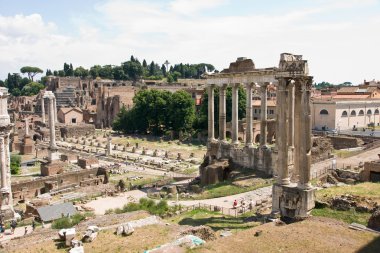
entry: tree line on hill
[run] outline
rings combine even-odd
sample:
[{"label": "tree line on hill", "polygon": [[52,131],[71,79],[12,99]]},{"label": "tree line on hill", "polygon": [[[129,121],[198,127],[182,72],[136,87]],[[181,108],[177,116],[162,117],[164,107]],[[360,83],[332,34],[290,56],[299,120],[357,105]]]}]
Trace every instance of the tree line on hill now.
[{"label": "tree line on hill", "polygon": [[132,55],[129,60],[122,63],[118,66],[116,65],[106,65],[102,66],[98,65],[94,65],[89,70],[81,66],[74,69],[72,64],[64,63],[64,68],[61,70],[57,70],[51,71],[49,68],[46,72],[46,76],[51,75],[63,77],[68,76],[72,76],[84,78],[90,77],[94,79],[98,78],[120,80],[128,80],[135,81],[140,79],[153,80],[161,80],[165,78],[169,83],[175,82],[180,78],[190,78],[199,79],[206,70],[213,71],[215,70],[214,65],[202,63],[200,64],[184,64],[182,63],[171,66],[167,71],[165,64],[160,65],[152,61],[149,65],[145,59],[141,62]]},{"label": "tree line on hill", "polygon": [[[169,135],[170,130],[175,133],[175,137],[178,137],[181,131],[182,136],[188,136],[207,129],[208,125],[208,96],[206,92],[202,98],[202,105],[196,110],[194,101],[190,94],[183,90],[177,91],[173,93],[166,91],[151,89],[143,89],[138,92],[133,99],[134,105],[129,111],[124,106],[120,111],[117,117],[113,123],[113,130],[128,133],[132,133],[151,134],[159,136],[164,135]],[[246,108],[246,93],[244,88],[240,87],[238,91],[239,101],[238,105],[239,119],[245,118]],[[227,122],[231,120],[232,106],[232,88],[228,87],[226,93]],[[219,92],[217,88],[214,95],[215,105],[215,119],[218,119],[219,103]],[[215,120],[215,128],[218,129],[218,120]]]},{"label": "tree line on hill", "polygon": [[[149,65],[145,59],[141,62],[132,55],[129,60],[122,63],[119,66],[115,65],[106,65],[102,66],[98,65],[94,65],[89,70],[81,66],[74,69],[72,63],[63,63],[63,70],[55,70],[47,69],[45,75],[40,78],[42,79],[34,81],[34,77],[38,74],[42,74],[43,70],[37,67],[31,66],[25,66],[21,68],[19,73],[8,73],[7,77],[4,81],[0,80],[0,86],[7,87],[13,96],[29,96],[38,94],[40,90],[45,88],[47,76],[71,77],[112,79],[119,80],[127,80],[136,81],[141,79],[152,80],[165,80],[170,83],[177,82],[179,78],[188,78],[199,79],[206,70],[211,71],[216,71],[213,65],[204,63],[196,64],[183,64],[183,63],[172,65],[167,71],[165,64],[160,65],[152,61]],[[26,75],[29,77],[22,77],[20,73]]]}]

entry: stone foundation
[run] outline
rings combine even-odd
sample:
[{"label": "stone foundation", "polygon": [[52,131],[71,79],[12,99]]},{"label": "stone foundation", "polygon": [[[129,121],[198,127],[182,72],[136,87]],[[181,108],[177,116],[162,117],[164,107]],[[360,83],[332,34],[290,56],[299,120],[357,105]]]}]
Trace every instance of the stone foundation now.
[{"label": "stone foundation", "polygon": [[51,163],[45,163],[41,164],[41,176],[49,176],[63,173],[64,169],[64,168],[66,165],[66,163],[59,161],[55,161]]},{"label": "stone foundation", "polygon": [[269,176],[275,174],[275,163],[277,155],[275,151],[271,148],[247,147],[237,147],[229,143],[225,143],[217,141],[208,143],[208,148],[207,155],[213,159],[224,159],[231,160],[233,163],[245,168],[257,169],[263,172]]},{"label": "stone foundation", "polygon": [[273,212],[279,212],[282,217],[293,219],[307,218],[310,214],[311,210],[315,207],[315,195],[316,189],[301,189],[296,186],[296,184],[288,185],[282,185],[275,184],[273,187],[273,193],[272,208]]}]

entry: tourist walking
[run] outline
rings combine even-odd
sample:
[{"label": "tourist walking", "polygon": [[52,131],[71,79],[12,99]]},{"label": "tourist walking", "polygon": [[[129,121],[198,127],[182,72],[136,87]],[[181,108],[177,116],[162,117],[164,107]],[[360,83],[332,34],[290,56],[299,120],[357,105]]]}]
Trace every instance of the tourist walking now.
[{"label": "tourist walking", "polygon": [[11,230],[11,234],[14,234],[15,228],[17,227],[17,223],[15,219],[13,219],[10,223]]}]

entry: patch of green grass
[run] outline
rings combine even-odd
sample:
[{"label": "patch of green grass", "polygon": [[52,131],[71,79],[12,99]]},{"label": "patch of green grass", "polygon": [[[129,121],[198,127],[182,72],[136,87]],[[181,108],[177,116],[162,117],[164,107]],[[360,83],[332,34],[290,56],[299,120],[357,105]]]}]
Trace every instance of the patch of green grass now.
[{"label": "patch of green grass", "polygon": [[227,229],[234,230],[242,230],[251,228],[258,225],[260,223],[252,222],[243,222],[246,217],[252,216],[252,213],[247,213],[241,216],[237,217],[223,215],[220,213],[211,211],[204,209],[196,209],[181,214],[181,215],[166,219],[169,221],[176,223],[180,225],[188,225],[195,226],[206,225],[210,227],[215,231]]},{"label": "patch of green grass", "polygon": [[351,185],[336,187],[332,187],[324,189],[317,191],[316,196],[318,200],[326,201],[330,199],[335,196],[343,195],[344,194],[348,194],[355,195],[368,198],[372,198],[375,200],[380,201],[380,183],[376,183],[366,182],[364,183],[360,183],[355,185]]},{"label": "patch of green grass", "polygon": [[190,175],[194,174],[199,170],[198,167],[194,166],[190,168],[187,168],[183,171],[182,172],[183,174]]},{"label": "patch of green grass", "polygon": [[353,222],[361,224],[366,225],[371,215],[370,213],[365,213],[357,212],[353,209],[348,211],[339,211],[327,207],[323,208],[316,208],[312,210],[312,215],[317,216],[319,216],[331,218],[343,221],[349,224],[353,223]]},{"label": "patch of green grass", "polygon": [[258,183],[251,186],[244,187],[235,185],[230,181],[226,181],[212,185],[210,185],[206,186],[203,192],[197,195],[194,195],[194,199],[206,199],[222,197],[238,194],[246,192],[255,190],[259,188],[265,187],[271,185],[271,182],[270,182],[266,180],[261,182],[258,182]]},{"label": "patch of green grass", "polygon": [[162,200],[156,203],[154,200],[149,199],[145,198],[141,198],[138,203],[131,202],[123,206],[123,208],[110,209],[106,210],[106,214],[116,213],[117,214],[135,211],[141,210],[145,210],[152,214],[159,215],[163,215],[168,212],[170,208],[165,200]]}]

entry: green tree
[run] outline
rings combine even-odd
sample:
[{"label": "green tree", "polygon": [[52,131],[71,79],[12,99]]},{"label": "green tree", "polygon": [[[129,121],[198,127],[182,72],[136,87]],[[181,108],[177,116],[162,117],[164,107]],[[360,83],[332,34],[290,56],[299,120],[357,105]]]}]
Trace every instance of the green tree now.
[{"label": "green tree", "polygon": [[89,76],[89,71],[83,67],[81,66],[79,67],[77,67],[74,71],[74,76],[78,77],[85,78]]},{"label": "green tree", "polygon": [[195,119],[195,106],[194,101],[189,93],[185,91],[181,90],[175,92],[171,97],[169,111],[171,126],[174,131],[180,131],[187,132],[191,130],[193,123]]},{"label": "green tree", "polygon": [[49,76],[53,75],[52,71],[49,69],[47,69],[46,72],[47,73],[44,75]]},{"label": "green tree", "polygon": [[95,66],[91,67],[89,72],[92,78],[95,79],[98,77],[99,77],[99,73],[102,67],[99,65],[93,65]]},{"label": "green tree", "polygon": [[43,84],[35,82],[31,82],[23,87],[21,91],[21,95],[24,96],[30,96],[38,94],[40,90],[44,89],[46,87]]},{"label": "green tree", "polygon": [[21,158],[21,156],[17,155],[15,155],[11,154],[10,161],[10,167],[11,173],[12,175],[16,175],[20,174]]},{"label": "green tree", "polygon": [[20,72],[23,74],[27,73],[25,74],[27,74],[29,79],[32,81],[33,81],[34,76],[38,74],[39,73],[43,73],[43,70],[37,67],[29,66],[25,66],[20,69]]}]

